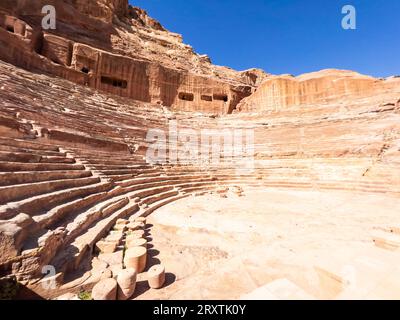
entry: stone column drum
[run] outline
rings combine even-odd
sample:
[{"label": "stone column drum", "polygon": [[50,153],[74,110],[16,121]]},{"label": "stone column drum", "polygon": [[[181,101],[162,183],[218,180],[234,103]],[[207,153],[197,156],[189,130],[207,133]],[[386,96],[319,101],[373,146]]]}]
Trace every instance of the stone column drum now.
[{"label": "stone column drum", "polygon": [[139,217],[135,219],[135,222],[143,223],[146,227],[146,221],[147,221],[145,217]]},{"label": "stone column drum", "polygon": [[143,247],[135,247],[128,249],[125,253],[124,263],[126,267],[126,268],[130,268],[134,269],[139,273],[143,272],[146,266],[147,258],[147,249]]},{"label": "stone column drum", "polygon": [[119,272],[117,276],[118,290],[118,295],[117,293],[118,300],[127,300],[133,296],[136,286],[137,273],[136,270],[132,269],[124,269]]},{"label": "stone column drum", "polygon": [[130,238],[143,238],[145,236],[145,232],[142,230],[136,230],[138,231],[133,231],[128,234],[127,239]]},{"label": "stone column drum", "polygon": [[116,300],[117,296],[117,282],[115,279],[111,278],[107,278],[107,279],[102,280],[96,284],[93,288],[92,292],[92,296],[93,300]]},{"label": "stone column drum", "polygon": [[164,266],[160,265],[155,265],[149,269],[148,274],[147,272],[148,283],[150,287],[151,288],[155,289],[159,289],[164,285],[165,281],[165,270]]},{"label": "stone column drum", "polygon": [[147,248],[147,240],[143,238],[129,238],[128,240],[127,238],[126,244],[127,248],[138,247],[142,247]]}]

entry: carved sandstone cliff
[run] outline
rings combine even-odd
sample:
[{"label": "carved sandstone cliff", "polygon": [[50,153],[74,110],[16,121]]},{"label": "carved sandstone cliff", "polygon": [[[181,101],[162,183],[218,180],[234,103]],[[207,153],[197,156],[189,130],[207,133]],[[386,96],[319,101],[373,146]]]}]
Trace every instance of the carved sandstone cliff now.
[{"label": "carved sandstone cliff", "polygon": [[[107,1],[103,0],[75,1],[61,0],[28,2],[24,0],[12,1],[7,0],[0,3],[0,44],[3,48],[0,52],[0,59],[32,71],[40,71],[113,94],[142,101],[160,104],[176,110],[197,111],[223,114],[232,112],[240,100],[250,95],[267,74],[259,70],[248,70],[241,73],[225,67],[213,66],[208,56],[196,54],[191,47],[183,43],[180,35],[165,30],[160,23],[149,17],[145,11],[128,5],[128,0]],[[57,13],[57,26],[55,30],[42,30],[41,23],[43,17],[42,10],[43,5],[54,5]]]},{"label": "carved sandstone cliff", "polygon": [[347,98],[356,98],[372,96],[381,93],[388,92],[396,87],[399,88],[400,80],[396,78],[384,79],[378,79],[350,71],[329,69],[317,72],[309,73],[295,77],[290,75],[272,76],[265,80],[251,96],[242,100],[236,110],[247,112],[274,111],[284,109],[288,107],[326,103],[334,101],[340,101]]}]

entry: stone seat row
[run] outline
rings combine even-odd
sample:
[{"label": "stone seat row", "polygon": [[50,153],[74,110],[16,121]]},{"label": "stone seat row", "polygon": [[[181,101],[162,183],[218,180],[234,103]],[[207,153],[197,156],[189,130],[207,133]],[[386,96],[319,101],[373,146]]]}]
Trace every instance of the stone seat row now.
[{"label": "stone seat row", "polygon": [[[117,220],[112,231],[104,238],[95,244],[100,253],[98,257],[94,257],[92,263],[93,269],[92,273],[97,274],[99,269],[108,268],[109,272],[103,272],[103,276],[97,281],[94,277],[95,284],[91,292],[91,298],[95,300],[126,300],[132,297],[136,288],[137,275],[145,270],[147,263],[147,242],[144,231],[146,227],[146,219],[138,217],[132,216],[128,219],[126,218]],[[158,289],[162,287],[165,281],[165,268],[161,265],[157,265],[149,268],[145,275],[150,288]],[[124,250],[125,254],[120,254]]]},{"label": "stone seat row", "polygon": [[[128,205],[132,208],[136,208],[137,212],[141,215],[145,216],[149,214],[157,208],[166,204],[172,201],[175,201],[182,198],[188,196],[175,191],[166,191],[162,193],[159,188],[154,188],[150,191],[140,191],[140,193],[134,192],[126,194],[130,200]],[[119,197],[113,197],[111,201],[116,201]],[[84,235],[88,233],[87,232],[83,234],[84,240],[88,238]],[[94,233],[92,233],[94,238],[98,236]],[[73,242],[77,243],[78,236]],[[136,202],[136,199],[140,199],[140,201]],[[78,249],[83,247],[78,245]],[[132,209],[132,213],[136,210]],[[120,197],[124,197],[126,195],[123,195]],[[101,223],[102,219],[98,222]],[[138,197],[142,195],[142,198]]]},{"label": "stone seat row", "polygon": [[13,186],[18,185],[25,184],[58,180],[78,179],[83,178],[87,178],[92,176],[92,172],[84,170],[74,170],[70,171],[62,170],[56,170],[52,171],[30,171],[8,172],[0,172],[0,186]]},{"label": "stone seat row", "polygon": [[[184,197],[184,195],[180,196],[179,197],[177,191],[171,191],[171,187],[165,188],[154,188],[150,191],[140,191],[133,194],[131,198],[137,198],[140,194],[143,198],[141,205],[149,203],[150,204],[157,203],[157,205],[163,205],[165,199],[171,199],[170,201]],[[46,226],[54,229],[61,224],[55,223],[54,216],[58,216],[57,219],[64,218],[68,211],[65,208],[70,207],[69,210],[78,210],[79,206],[77,208],[76,204],[70,206],[70,205],[70,203],[65,203],[55,211],[52,209],[43,215],[33,216],[34,220],[42,227]],[[94,218],[102,219],[102,215],[95,215],[92,210],[91,214],[88,214],[89,219],[85,220],[85,214],[77,214],[76,216],[79,222],[67,224],[67,232],[71,235],[67,238],[72,240],[74,236],[80,232],[86,232],[80,227],[84,226],[88,226],[92,223]],[[117,195],[118,193],[109,194],[109,196],[106,191],[103,193],[105,198],[111,197],[112,202],[118,200]],[[98,202],[100,198],[93,197],[91,192],[86,201],[94,202]],[[146,207],[142,209],[147,212],[152,208]],[[70,226],[76,226],[71,229]],[[134,203],[134,207],[138,206]],[[52,210],[55,213],[51,214]],[[189,185],[186,187],[190,187],[190,183]],[[164,193],[160,192],[164,190]],[[53,198],[53,194],[52,196],[49,198]],[[46,199],[45,195],[43,199]]]}]

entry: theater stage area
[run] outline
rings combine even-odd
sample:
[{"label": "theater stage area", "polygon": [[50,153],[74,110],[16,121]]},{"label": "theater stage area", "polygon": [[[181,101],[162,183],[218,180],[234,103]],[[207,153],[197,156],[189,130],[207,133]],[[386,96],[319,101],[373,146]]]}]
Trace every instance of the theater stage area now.
[{"label": "theater stage area", "polygon": [[166,266],[167,284],[162,290],[146,290],[145,283],[138,282],[137,299],[251,299],[400,299],[400,281],[396,275],[399,271],[400,253],[398,249],[400,242],[400,199],[386,194],[351,193],[340,191],[273,189],[244,188],[242,197],[230,191],[226,195],[208,194],[186,198],[162,207],[148,217],[149,235],[150,239],[149,254],[151,262],[161,262]]}]

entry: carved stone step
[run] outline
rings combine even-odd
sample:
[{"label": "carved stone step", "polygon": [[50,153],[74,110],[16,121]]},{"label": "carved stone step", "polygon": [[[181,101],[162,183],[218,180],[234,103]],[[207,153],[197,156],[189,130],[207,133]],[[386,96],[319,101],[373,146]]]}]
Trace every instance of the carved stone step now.
[{"label": "carved stone step", "polygon": [[15,202],[7,203],[6,205],[0,206],[0,219],[7,219],[20,212],[26,213],[32,216],[43,213],[60,203],[65,202],[78,197],[83,197],[93,193],[109,190],[112,186],[112,184],[108,182],[102,182],[92,185],[56,191],[51,193],[36,196]]},{"label": "carved stone step", "polygon": [[88,185],[98,183],[100,182],[100,179],[96,177],[89,177],[85,178],[81,178],[64,180],[57,180],[25,184],[6,186],[0,187],[0,204],[4,204],[8,202],[11,202],[25,198],[30,197],[41,194],[54,192],[61,189],[66,189]]},{"label": "carved stone step", "polygon": [[85,170],[85,167],[81,165],[68,164],[56,163],[26,163],[6,162],[0,162],[0,172],[4,172],[25,171],[44,171],[77,170]]},{"label": "carved stone step", "polygon": [[92,174],[90,171],[78,170],[72,171],[37,171],[15,172],[6,172],[4,173],[0,172],[0,186],[16,185],[21,184],[40,182],[57,180],[74,179],[84,178],[92,176]]},{"label": "carved stone step", "polygon": [[106,234],[112,227],[118,219],[123,218],[134,213],[134,212],[138,210],[138,205],[130,202],[127,205],[113,213],[107,217],[94,223],[86,232],[74,239],[74,241],[67,245],[64,251],[61,251],[56,258],[52,262],[58,271],[65,271],[77,269],[80,263],[86,254],[90,254],[93,250],[95,243],[105,236]]}]

